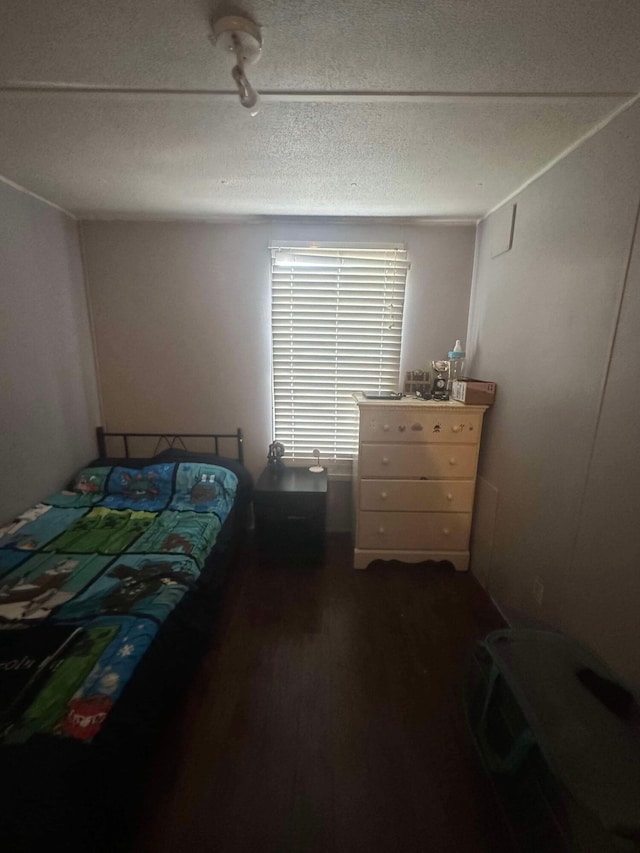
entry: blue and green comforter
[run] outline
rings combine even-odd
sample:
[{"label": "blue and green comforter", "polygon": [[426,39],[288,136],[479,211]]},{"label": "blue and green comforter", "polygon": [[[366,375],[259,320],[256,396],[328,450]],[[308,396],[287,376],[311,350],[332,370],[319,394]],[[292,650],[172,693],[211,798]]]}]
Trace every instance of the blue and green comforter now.
[{"label": "blue and green comforter", "polygon": [[164,620],[194,585],[232,507],[238,487],[237,475],[224,467],[196,462],[155,464],[141,469],[118,467],[86,468],[76,478],[72,487],[35,506],[0,531],[0,740],[6,743],[21,742],[40,732],[89,741],[96,735]]}]

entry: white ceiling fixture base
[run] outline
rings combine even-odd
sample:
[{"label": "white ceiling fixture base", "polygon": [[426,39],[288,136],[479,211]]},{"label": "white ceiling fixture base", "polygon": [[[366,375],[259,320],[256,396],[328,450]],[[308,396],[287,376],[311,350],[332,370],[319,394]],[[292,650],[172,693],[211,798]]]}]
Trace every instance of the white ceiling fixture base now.
[{"label": "white ceiling fixture base", "polygon": [[250,111],[251,116],[255,116],[259,109],[259,95],[251,85],[244,71],[246,65],[255,64],[260,58],[262,50],[262,41],[260,29],[254,22],[241,16],[225,16],[213,22],[213,42],[223,50],[234,54],[236,58],[236,64],[232,70],[232,75],[236,83],[241,104]]}]

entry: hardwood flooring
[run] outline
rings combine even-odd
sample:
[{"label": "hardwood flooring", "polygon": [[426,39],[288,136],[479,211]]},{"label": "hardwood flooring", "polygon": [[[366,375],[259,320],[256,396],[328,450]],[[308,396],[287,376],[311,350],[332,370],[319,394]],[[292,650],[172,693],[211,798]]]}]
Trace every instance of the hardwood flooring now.
[{"label": "hardwood flooring", "polygon": [[153,763],[135,849],[136,853],[202,852],[329,853],[448,851],[500,853],[510,849],[501,819],[468,740],[460,694],[467,657],[475,640],[503,625],[501,618],[473,577],[431,564],[378,563],[364,572],[353,571],[349,537],[329,537],[324,560],[315,565],[306,559],[262,556],[247,542],[230,579],[210,649],[185,702],[172,719]]}]

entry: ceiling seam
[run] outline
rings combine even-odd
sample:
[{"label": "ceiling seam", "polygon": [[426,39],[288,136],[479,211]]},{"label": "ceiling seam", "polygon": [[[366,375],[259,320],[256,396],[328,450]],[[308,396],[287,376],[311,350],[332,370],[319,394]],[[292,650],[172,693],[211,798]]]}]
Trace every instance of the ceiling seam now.
[{"label": "ceiling seam", "polygon": [[[352,102],[364,101],[381,102],[389,101],[406,102],[474,101],[478,100],[502,102],[512,102],[524,100],[545,102],[559,100],[586,99],[627,99],[635,97],[636,93],[627,91],[615,92],[492,92],[396,90],[390,91],[364,90],[260,90],[261,99],[273,102]],[[25,81],[0,83],[0,93],[51,94],[63,95],[67,94],[163,96],[180,96],[205,97],[237,100],[237,91],[233,90],[172,88],[168,87],[125,87],[85,84],[45,82],[31,83]]]}]

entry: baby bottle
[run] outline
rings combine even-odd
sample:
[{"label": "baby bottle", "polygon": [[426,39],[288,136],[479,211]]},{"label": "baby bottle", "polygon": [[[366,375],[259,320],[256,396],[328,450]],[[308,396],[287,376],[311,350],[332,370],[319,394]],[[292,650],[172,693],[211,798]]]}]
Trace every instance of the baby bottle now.
[{"label": "baby bottle", "polygon": [[458,339],[455,343],[453,350],[449,351],[449,375],[448,388],[450,389],[454,380],[460,379],[464,376],[465,358],[466,354],[462,347],[460,340]]}]

